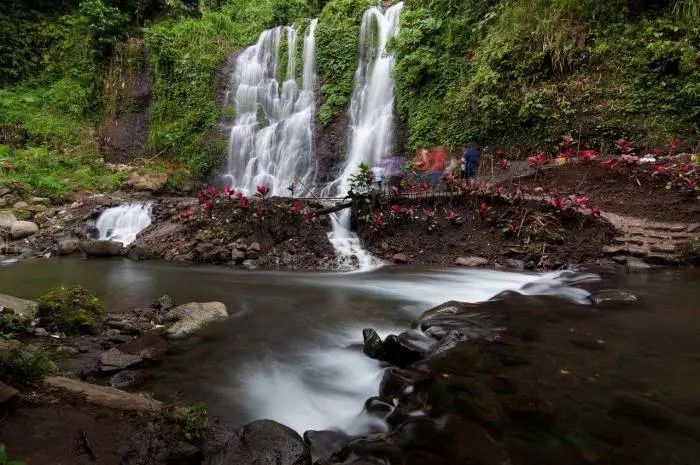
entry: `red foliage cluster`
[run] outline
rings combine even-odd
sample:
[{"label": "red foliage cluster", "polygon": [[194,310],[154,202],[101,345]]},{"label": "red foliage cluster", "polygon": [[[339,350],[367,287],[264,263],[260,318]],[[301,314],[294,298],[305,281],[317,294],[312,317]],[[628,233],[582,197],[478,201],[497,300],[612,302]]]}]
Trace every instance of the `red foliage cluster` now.
[{"label": "red foliage cluster", "polygon": [[548,165],[551,161],[551,158],[549,154],[545,152],[540,152],[533,156],[527,158],[528,163],[530,166],[538,169]]}]

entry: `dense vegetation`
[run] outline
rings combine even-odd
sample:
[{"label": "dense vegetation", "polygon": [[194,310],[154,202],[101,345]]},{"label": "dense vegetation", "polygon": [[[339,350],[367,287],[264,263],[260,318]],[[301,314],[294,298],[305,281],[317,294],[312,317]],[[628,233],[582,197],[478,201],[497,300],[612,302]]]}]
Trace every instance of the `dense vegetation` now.
[{"label": "dense vegetation", "polygon": [[[152,101],[148,107],[148,156],[150,169],[163,170],[165,160],[180,170],[175,180],[206,174],[220,162],[227,143],[212,130],[222,113],[216,101],[216,70],[233,51],[253,43],[264,28],[285,24],[305,24],[308,17],[321,16],[317,32],[317,58],[321,84],[318,117],[323,126],[345,112],[351,92],[361,14],[374,0],[10,0],[0,5],[0,184],[17,181],[36,194],[60,197],[84,190],[95,192],[116,188],[128,173],[109,170],[97,141],[102,119],[130,109],[120,92],[114,65],[121,49],[133,54],[153,77]],[[622,136],[643,144],[658,145],[673,137],[692,141],[700,130],[700,1],[696,0],[485,0],[406,0],[399,38],[391,45],[396,54],[397,111],[409,130],[408,147],[440,145],[461,146],[473,139],[530,154],[536,147],[550,144],[566,133],[599,147]]]},{"label": "dense vegetation", "polygon": [[666,1],[592,0],[493,0],[489,1],[407,0],[400,35],[393,45],[397,55],[397,109],[410,128],[409,147],[443,144],[462,147],[471,139],[529,152],[538,144],[551,144],[563,134],[572,133],[596,144],[603,144],[623,135],[649,144],[660,144],[671,138],[696,136],[700,127],[700,3],[695,0]]}]

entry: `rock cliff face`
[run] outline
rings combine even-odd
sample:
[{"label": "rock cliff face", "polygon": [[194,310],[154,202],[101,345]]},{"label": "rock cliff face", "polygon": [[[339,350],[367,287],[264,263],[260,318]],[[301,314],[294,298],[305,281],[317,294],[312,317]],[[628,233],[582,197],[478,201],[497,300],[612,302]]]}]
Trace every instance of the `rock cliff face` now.
[{"label": "rock cliff face", "polygon": [[153,78],[149,70],[147,51],[141,39],[131,38],[125,42],[116,45],[115,50],[104,85],[104,107],[102,123],[99,133],[100,150],[107,161],[121,163],[128,162],[148,152],[149,119],[153,87]]}]

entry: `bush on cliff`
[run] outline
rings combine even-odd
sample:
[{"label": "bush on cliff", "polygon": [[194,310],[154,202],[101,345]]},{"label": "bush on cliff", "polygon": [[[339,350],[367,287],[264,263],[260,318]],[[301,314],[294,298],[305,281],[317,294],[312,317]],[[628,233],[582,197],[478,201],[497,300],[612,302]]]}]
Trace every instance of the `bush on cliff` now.
[{"label": "bush on cliff", "polygon": [[103,311],[102,306],[98,298],[81,286],[68,287],[60,286],[49,291],[38,300],[38,315],[40,325],[52,331],[61,331],[68,334],[85,333],[93,333],[98,329]]}]

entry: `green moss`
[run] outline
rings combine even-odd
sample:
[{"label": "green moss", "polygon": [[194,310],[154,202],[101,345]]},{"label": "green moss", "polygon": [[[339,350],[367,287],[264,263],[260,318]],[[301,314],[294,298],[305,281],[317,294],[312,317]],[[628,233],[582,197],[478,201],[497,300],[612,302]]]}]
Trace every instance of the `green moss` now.
[{"label": "green moss", "polygon": [[99,299],[83,287],[78,286],[70,287],[61,286],[51,290],[38,300],[38,314],[41,325],[52,331],[60,331],[70,334],[85,332],[92,333],[98,329],[103,310]]}]

